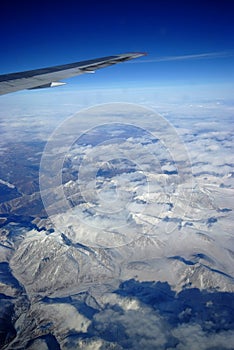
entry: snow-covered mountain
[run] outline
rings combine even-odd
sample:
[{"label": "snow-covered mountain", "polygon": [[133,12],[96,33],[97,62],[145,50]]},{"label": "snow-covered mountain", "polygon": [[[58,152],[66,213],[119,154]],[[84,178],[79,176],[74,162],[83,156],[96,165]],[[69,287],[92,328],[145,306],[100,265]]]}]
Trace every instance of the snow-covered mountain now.
[{"label": "snow-covered mountain", "polygon": [[[189,127],[181,118],[181,126],[177,131],[161,116],[155,125],[155,115],[141,107],[125,106],[117,113],[108,107],[98,107],[94,114],[97,118],[101,109],[100,125],[90,129],[74,142],[71,132],[75,124],[74,120],[54,135],[59,141],[50,140],[43,153],[40,176],[41,188],[37,179],[43,143],[32,145],[34,156],[29,153],[29,146],[23,143],[21,148],[16,148],[22,171],[20,177],[10,173],[5,177],[2,169],[0,185],[4,190],[6,200],[0,203],[0,310],[0,344],[3,349],[179,349],[233,349],[233,325],[234,262],[232,225],[233,219],[233,166],[230,148],[233,134],[228,127],[229,119],[218,132],[219,120],[210,125],[197,117]],[[134,125],[144,111],[145,115],[145,128]],[[111,112],[115,122],[109,124],[105,123]],[[86,111],[85,116],[89,124],[92,111]],[[65,138],[58,138],[60,131]],[[67,139],[70,143],[70,148],[66,146]]]}]

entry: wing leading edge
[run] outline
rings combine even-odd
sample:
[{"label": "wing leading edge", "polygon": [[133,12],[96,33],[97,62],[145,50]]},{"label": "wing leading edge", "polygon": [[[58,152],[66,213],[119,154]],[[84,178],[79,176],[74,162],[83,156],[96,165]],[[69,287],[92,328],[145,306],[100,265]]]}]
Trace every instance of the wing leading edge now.
[{"label": "wing leading edge", "polygon": [[6,94],[8,93],[26,89],[33,89],[50,87],[62,85],[66,83],[59,81],[61,80],[72,77],[87,73],[94,73],[98,69],[110,66],[119,63],[146,55],[145,53],[126,53],[117,55],[104,57],[90,60],[61,65],[45,68],[15,73],[0,75],[0,95]]}]

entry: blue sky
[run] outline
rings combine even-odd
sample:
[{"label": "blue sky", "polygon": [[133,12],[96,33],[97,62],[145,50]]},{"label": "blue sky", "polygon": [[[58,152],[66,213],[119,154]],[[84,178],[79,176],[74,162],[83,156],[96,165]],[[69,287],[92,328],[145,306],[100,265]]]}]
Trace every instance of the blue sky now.
[{"label": "blue sky", "polygon": [[[146,51],[148,56],[139,60],[146,63],[128,63],[98,71],[92,82],[92,86],[133,86],[138,85],[149,86],[163,84],[219,84],[232,83],[234,76],[234,23],[233,19],[234,1],[230,0],[185,1],[161,0],[129,0],[121,1],[105,0],[95,1],[91,0],[83,1],[22,1],[17,2],[9,1],[2,1],[0,6],[1,22],[1,72],[4,73],[30,69],[82,60],[125,52],[134,51]],[[89,85],[91,77],[83,76],[71,80],[72,84]],[[158,59],[169,56],[176,57],[173,59],[157,62]],[[193,57],[185,59],[176,56],[196,55]],[[198,58],[204,53],[211,53],[211,56]]]}]

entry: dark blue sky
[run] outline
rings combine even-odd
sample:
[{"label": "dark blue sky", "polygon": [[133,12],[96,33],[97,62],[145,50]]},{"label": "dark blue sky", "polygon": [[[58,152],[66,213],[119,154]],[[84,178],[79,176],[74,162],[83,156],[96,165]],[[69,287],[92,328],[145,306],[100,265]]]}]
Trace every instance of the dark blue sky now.
[{"label": "dark blue sky", "polygon": [[[176,60],[122,65],[98,71],[94,82],[99,84],[122,83],[152,85],[164,82],[179,83],[208,83],[232,82],[234,77],[234,1],[230,0],[189,0],[185,1],[159,0],[92,1],[88,0],[80,1],[26,1],[22,0],[17,2],[5,0],[1,2],[0,8],[1,24],[1,73],[25,70],[58,64],[132,51],[147,51],[149,56],[144,60],[152,60],[167,56],[197,55],[205,53],[222,53],[216,57],[199,59]],[[79,77],[81,84],[90,81],[89,77]]]}]

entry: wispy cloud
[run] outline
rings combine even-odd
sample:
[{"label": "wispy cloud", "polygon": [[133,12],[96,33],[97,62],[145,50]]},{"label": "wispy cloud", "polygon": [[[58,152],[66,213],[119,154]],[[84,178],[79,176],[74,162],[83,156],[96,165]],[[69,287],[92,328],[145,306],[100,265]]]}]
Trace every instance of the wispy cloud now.
[{"label": "wispy cloud", "polygon": [[173,61],[192,60],[205,59],[224,58],[231,57],[233,56],[233,52],[222,51],[220,52],[211,52],[207,53],[191,54],[185,55],[169,56],[157,57],[150,59],[138,60],[134,61],[129,61],[129,63],[147,63],[162,62]]}]

